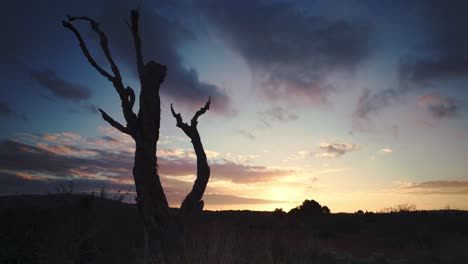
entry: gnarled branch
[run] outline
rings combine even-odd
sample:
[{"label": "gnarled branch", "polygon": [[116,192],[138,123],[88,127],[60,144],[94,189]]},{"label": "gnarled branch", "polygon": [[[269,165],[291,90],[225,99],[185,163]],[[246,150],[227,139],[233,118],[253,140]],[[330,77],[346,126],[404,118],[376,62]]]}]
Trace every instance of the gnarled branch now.
[{"label": "gnarled branch", "polygon": [[111,67],[111,69],[114,74],[114,78],[118,79],[116,80],[121,80],[121,76],[120,72],[111,55],[108,45],[108,41],[107,37],[103,31],[99,28],[99,24],[94,20],[88,17],[83,16],[81,17],[74,17],[67,15],[68,19],[71,23],[72,22],[76,20],[82,20],[87,21],[89,22],[91,27],[98,35],[100,40],[100,44],[105,56],[109,63]]},{"label": "gnarled branch", "polygon": [[109,123],[109,124],[123,133],[127,134],[131,136],[132,136],[132,134],[129,128],[124,126],[117,121],[115,120],[106,113],[106,112],[99,108],[98,110],[99,110],[101,114],[103,119]]},{"label": "gnarled branch", "polygon": [[[129,87],[125,90],[120,72],[112,57],[108,44],[108,39],[104,32],[99,28],[99,24],[94,20],[88,17],[83,16],[79,17],[67,16],[69,21],[62,21],[62,25],[74,33],[78,40],[81,48],[85,56],[93,67],[102,75],[112,82],[113,85],[119,95],[121,102],[123,114],[127,123],[127,128],[132,128],[129,130],[134,130],[136,125],[137,119],[136,115],[133,111],[133,107],[135,100],[135,92]],[[89,22],[92,30],[98,34],[102,51],[104,52],[105,56],[109,63],[114,76],[113,76],[97,64],[95,60],[90,53],[81,35],[71,22],[76,20],[81,20]],[[122,131],[119,127],[123,126],[119,124],[120,126],[113,126]],[[114,120],[111,118],[107,121],[112,124],[109,120]],[[123,133],[128,133],[128,131]]]},{"label": "gnarled branch", "polygon": [[176,120],[177,121],[176,126],[180,128],[191,138],[194,131],[198,132],[196,128],[198,123],[198,119],[201,115],[205,114],[208,109],[209,111],[209,108],[211,103],[211,99],[210,96],[207,102],[204,107],[201,108],[196,112],[191,120],[191,122],[190,127],[187,123],[183,122],[183,120],[180,113],[176,113],[173,107],[173,105],[171,102],[171,110],[172,114]]},{"label": "gnarled branch", "polygon": [[62,25],[66,28],[67,28],[74,33],[78,40],[82,51],[83,51],[84,55],[92,66],[102,75],[112,82],[113,80],[113,76],[106,71],[96,63],[96,62],[90,53],[81,35],[77,29],[69,22],[65,21],[62,21]]},{"label": "gnarled branch", "polygon": [[177,123],[176,125],[183,130],[186,135],[190,138],[197,158],[197,176],[191,191],[182,202],[181,209],[184,215],[188,216],[203,209],[203,202],[202,198],[210,176],[210,168],[208,164],[206,155],[197,128],[198,118],[208,110],[210,105],[210,98],[205,106],[196,112],[191,121],[191,126],[184,122],[180,114],[175,112],[172,103],[171,106],[171,111]]},{"label": "gnarled branch", "polygon": [[209,109],[211,101],[211,97],[210,96],[207,102],[204,107],[203,107],[195,113],[192,119],[191,120],[191,126],[192,126],[196,127],[198,122],[198,117],[199,117],[205,113]]}]

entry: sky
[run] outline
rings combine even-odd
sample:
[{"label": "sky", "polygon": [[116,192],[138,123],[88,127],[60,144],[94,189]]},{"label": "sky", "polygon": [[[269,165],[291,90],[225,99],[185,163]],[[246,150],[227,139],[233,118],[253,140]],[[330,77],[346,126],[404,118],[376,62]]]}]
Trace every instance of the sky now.
[{"label": "sky", "polygon": [[[190,141],[177,126],[170,112],[170,103],[187,120],[211,97],[211,109],[199,119],[198,127],[211,168],[211,177],[204,196],[205,208],[211,210],[245,209],[250,210],[292,209],[306,199],[314,199],[334,212],[377,211],[403,203],[415,204],[418,209],[436,209],[451,208],[468,210],[468,44],[468,1],[417,1],[320,0],[310,1],[152,1],[148,0],[128,1],[101,0],[97,1],[19,0],[2,3],[4,12],[0,19],[2,38],[0,45],[0,75],[2,82],[0,104],[0,195],[55,193],[57,186],[73,182],[75,192],[96,192],[103,188],[113,192],[133,187],[132,173],[134,144],[131,138],[110,127],[101,117],[96,108],[101,108],[118,120],[123,121],[119,98],[112,85],[87,62],[73,34],[60,24],[67,15],[93,17],[108,36],[111,53],[123,75],[123,82],[140,92],[131,33],[126,24],[132,9],[139,7],[143,56],[146,62],[152,60],[167,66],[168,75],[161,88],[162,111],[161,135],[157,152],[162,183],[171,206],[179,206],[195,180],[196,160]],[[77,25],[99,66],[109,69],[97,37],[85,22]],[[133,190],[127,198],[131,202],[134,196]]]}]

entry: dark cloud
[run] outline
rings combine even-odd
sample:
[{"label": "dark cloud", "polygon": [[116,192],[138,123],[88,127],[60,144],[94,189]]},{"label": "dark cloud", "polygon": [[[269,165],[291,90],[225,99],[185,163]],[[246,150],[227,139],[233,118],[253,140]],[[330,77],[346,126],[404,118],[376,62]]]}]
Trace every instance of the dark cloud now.
[{"label": "dark cloud", "polygon": [[430,1],[421,1],[419,7],[420,13],[422,40],[421,45],[423,49],[414,50],[413,54],[402,62],[400,73],[401,77],[404,82],[414,83],[418,85],[428,85],[428,82],[437,81],[442,81],[450,79],[468,79],[468,29],[461,25],[466,25],[468,21],[465,10],[468,10],[468,1],[456,0],[447,2],[432,0]]},{"label": "dark cloud", "polygon": [[445,97],[438,94],[430,94],[419,97],[418,102],[420,106],[424,108],[434,117],[438,119],[445,118],[450,118],[456,116],[459,112],[461,105],[454,99]]},{"label": "dark cloud", "polygon": [[244,129],[233,129],[234,132],[247,138],[251,140],[254,140],[256,137],[250,132]]},{"label": "dark cloud", "polygon": [[400,65],[400,78],[403,85],[410,85],[412,84],[424,86],[429,86],[432,81],[444,81],[454,79],[468,79],[468,55],[461,54],[453,55],[443,54],[445,55],[435,55],[439,57],[429,57],[411,60],[406,61]]},{"label": "dark cloud", "polygon": [[[400,61],[398,68],[399,87],[373,92],[368,90],[364,91],[356,107],[354,117],[360,119],[367,119],[370,114],[379,110],[402,98],[411,92],[418,91],[436,90],[445,94],[451,94],[462,92],[460,86],[450,84],[449,82],[455,80],[468,80],[468,28],[461,26],[468,24],[468,17],[465,12],[468,8],[468,2],[456,0],[447,2],[434,0],[420,1],[397,3],[401,7],[395,10],[407,9],[413,12],[400,12],[406,15],[411,14],[413,23],[411,27],[415,30],[411,33],[416,37],[417,43],[411,47]],[[450,108],[436,107],[432,110],[435,115],[457,111],[454,105]],[[403,15],[399,13],[394,15],[399,18]],[[396,39],[398,36],[398,29],[396,29]]]},{"label": "dark cloud", "polygon": [[358,149],[358,146],[355,144],[341,143],[329,144],[325,143],[320,145],[320,150],[321,148],[322,152],[315,155],[317,157],[330,158],[334,158],[342,156],[350,152]]},{"label": "dark cloud", "polygon": [[[232,103],[227,91],[216,85],[201,80],[197,71],[187,65],[179,51],[181,47],[189,41],[195,40],[195,35],[186,26],[172,18],[169,12],[166,18],[155,11],[167,3],[145,1],[141,2],[105,0],[95,1],[86,0],[70,3],[54,0],[45,0],[40,2],[28,1],[10,1],[7,7],[9,11],[0,17],[0,26],[5,35],[0,44],[0,56],[6,59],[1,62],[7,62],[4,66],[10,71],[20,71],[27,72],[31,63],[45,67],[51,67],[57,60],[64,61],[60,56],[66,55],[71,70],[86,68],[92,70],[91,66],[82,55],[77,42],[73,35],[61,26],[61,19],[65,19],[67,14],[79,16],[88,16],[97,20],[109,38],[109,44],[117,64],[123,72],[129,70],[130,74],[124,74],[124,82],[128,83],[133,81],[131,77],[136,78],[135,59],[133,44],[131,33],[123,19],[129,20],[130,10],[140,6],[141,17],[140,22],[144,61],[154,60],[168,66],[168,75],[161,90],[161,94],[176,102],[193,110],[204,104],[210,95],[212,99],[212,111],[220,114],[231,115],[235,113]],[[71,99],[84,99],[88,97],[88,93],[77,90],[77,86],[63,80],[56,79],[56,75],[45,70],[33,73],[34,77],[45,87],[59,97]],[[100,50],[97,38],[89,28],[88,23],[76,23],[97,61],[103,68],[107,68],[108,64]],[[79,71],[72,74],[86,74]],[[81,60],[75,56],[82,56]],[[19,67],[13,68],[13,64]]]},{"label": "dark cloud", "polygon": [[428,107],[428,109],[433,116],[437,118],[452,117],[456,115],[460,107],[452,102],[447,103],[449,104],[444,104],[432,105]]},{"label": "dark cloud", "polygon": [[242,55],[252,70],[262,89],[263,95],[272,100],[302,100],[322,103],[327,101],[329,93],[335,88],[326,80],[333,73],[342,71],[352,72],[355,67],[367,57],[371,44],[371,29],[368,23],[352,20],[337,20],[320,16],[315,16],[297,8],[294,4],[284,2],[269,3],[258,1],[213,1],[209,4],[201,4],[201,10],[211,24],[215,26],[229,45]]},{"label": "dark cloud", "polygon": [[[195,40],[196,38],[193,32],[178,21],[171,20],[156,12],[154,4],[145,1],[140,9],[140,31],[144,60],[147,61],[154,60],[168,67],[168,74],[166,80],[161,89],[161,93],[191,109],[196,109],[205,104],[210,95],[212,101],[211,110],[224,115],[233,115],[235,111],[227,91],[216,85],[201,81],[197,71],[185,64],[181,55],[177,50],[186,42]],[[116,62],[124,63],[127,69],[131,69],[132,75],[136,78],[135,57],[132,38],[128,28],[122,20],[122,17],[127,18],[130,14],[129,10],[135,7],[133,3],[113,2],[105,2],[95,19],[100,22],[103,30],[107,33],[115,55],[119,58]]]},{"label": "dark cloud", "polygon": [[440,180],[438,181],[430,181],[415,183],[411,183],[410,185],[402,187],[402,190],[406,192],[421,194],[468,194],[468,180]]},{"label": "dark cloud", "polygon": [[82,85],[70,82],[63,79],[58,76],[56,72],[50,69],[43,69],[45,70],[33,71],[30,72],[31,77],[43,88],[47,89],[54,95],[61,98],[69,100],[78,101],[87,99],[90,97],[91,93],[89,88]]},{"label": "dark cloud", "polygon": [[131,169],[133,166],[133,161],[132,156],[128,153],[116,153],[93,149],[83,149],[72,146],[51,146],[39,143],[35,146],[12,141],[1,141],[0,159],[3,161],[0,166],[0,170],[17,171],[21,171],[43,175],[57,178],[70,179],[74,176],[87,175],[93,175],[98,173],[109,180],[116,179],[120,177],[127,178],[131,176]]}]

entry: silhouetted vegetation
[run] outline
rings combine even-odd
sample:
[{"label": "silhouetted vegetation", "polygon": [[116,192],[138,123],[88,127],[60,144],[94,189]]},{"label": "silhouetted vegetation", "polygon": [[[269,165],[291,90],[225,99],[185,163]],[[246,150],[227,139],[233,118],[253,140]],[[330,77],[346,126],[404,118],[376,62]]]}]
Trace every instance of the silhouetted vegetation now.
[{"label": "silhouetted vegetation", "polygon": [[[271,212],[241,211],[205,211],[193,223],[194,227],[188,232],[189,239],[184,242],[184,254],[181,264],[196,263],[212,264],[283,263],[291,264],[302,263],[355,263],[378,264],[383,263],[466,264],[468,259],[468,225],[468,212],[453,210],[376,213],[348,214],[344,213],[316,214],[299,217],[288,216],[281,208]],[[0,263],[99,263],[143,263],[143,228],[137,206],[103,198],[99,195],[52,194],[40,196],[0,197]],[[305,204],[317,208],[316,204],[310,201]],[[178,214],[179,209],[171,209],[171,214]]]},{"label": "silhouetted vegetation", "polygon": [[326,206],[322,206],[317,202],[314,200],[305,200],[303,203],[295,208],[291,209],[288,213],[289,215],[298,216],[309,216],[326,214],[330,214],[330,209]]}]

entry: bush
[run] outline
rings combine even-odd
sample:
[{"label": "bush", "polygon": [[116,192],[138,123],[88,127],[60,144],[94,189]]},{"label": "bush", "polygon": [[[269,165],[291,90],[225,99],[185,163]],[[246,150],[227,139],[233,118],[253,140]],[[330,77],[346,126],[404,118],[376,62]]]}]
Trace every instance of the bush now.
[{"label": "bush", "polygon": [[273,215],[277,217],[281,217],[285,215],[286,215],[286,211],[285,213],[282,208],[277,208],[273,211]]},{"label": "bush", "polygon": [[416,211],[416,207],[414,204],[404,203],[402,204],[401,204],[391,207],[384,208],[379,211],[379,213],[404,213]]},{"label": "bush", "polygon": [[301,216],[308,216],[315,215],[330,214],[330,209],[326,206],[322,207],[319,203],[314,200],[305,200],[301,205],[297,207],[290,210],[288,214],[292,215]]}]

